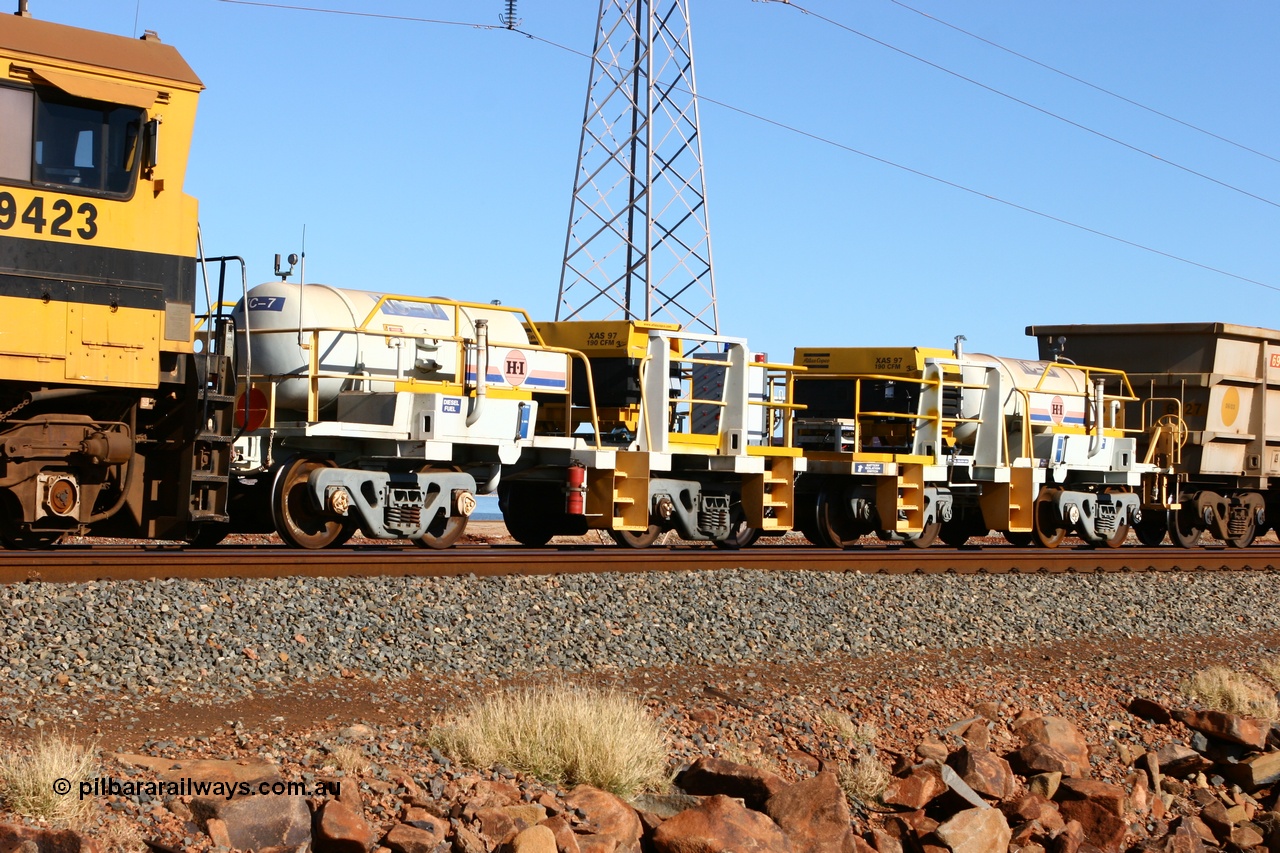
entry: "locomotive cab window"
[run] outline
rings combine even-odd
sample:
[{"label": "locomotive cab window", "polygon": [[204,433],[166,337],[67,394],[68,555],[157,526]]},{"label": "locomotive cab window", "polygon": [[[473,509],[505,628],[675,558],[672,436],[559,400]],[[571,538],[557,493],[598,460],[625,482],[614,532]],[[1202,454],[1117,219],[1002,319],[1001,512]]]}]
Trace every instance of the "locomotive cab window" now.
[{"label": "locomotive cab window", "polygon": [[137,171],[143,114],[140,108],[75,99],[56,93],[41,92],[36,106],[32,180],[38,184],[65,187],[90,193],[123,196],[131,195]]},{"label": "locomotive cab window", "polygon": [[135,106],[126,106],[74,97],[58,90],[40,88],[35,90],[0,87],[0,180],[27,183],[98,195],[128,197],[133,193],[143,144],[144,110]]},{"label": "locomotive cab window", "polygon": [[29,90],[0,87],[0,178],[27,182],[31,181],[33,112],[34,106],[34,94]]}]

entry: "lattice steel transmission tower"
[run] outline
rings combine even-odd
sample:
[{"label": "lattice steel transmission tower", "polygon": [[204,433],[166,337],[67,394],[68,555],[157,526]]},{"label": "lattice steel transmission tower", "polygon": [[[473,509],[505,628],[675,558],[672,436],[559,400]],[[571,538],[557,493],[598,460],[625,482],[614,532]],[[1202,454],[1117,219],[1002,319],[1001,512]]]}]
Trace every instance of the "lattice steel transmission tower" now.
[{"label": "lattice steel transmission tower", "polygon": [[678,323],[684,330],[719,333],[698,113],[688,0],[601,0],[556,312],[556,319],[636,319]]}]

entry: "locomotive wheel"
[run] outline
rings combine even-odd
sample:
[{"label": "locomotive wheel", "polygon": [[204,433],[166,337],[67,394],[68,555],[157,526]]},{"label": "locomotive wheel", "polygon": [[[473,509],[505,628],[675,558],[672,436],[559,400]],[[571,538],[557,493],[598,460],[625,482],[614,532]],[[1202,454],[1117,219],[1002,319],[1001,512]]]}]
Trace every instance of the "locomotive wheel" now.
[{"label": "locomotive wheel", "polygon": [[321,468],[337,466],[332,461],[299,457],[285,464],[276,475],[271,504],[276,530],[287,545],[313,550],[340,546],[353,536],[357,525],[352,521],[328,517],[315,508],[307,484],[310,473]]},{"label": "locomotive wheel", "polygon": [[1170,539],[1176,545],[1183,548],[1192,548],[1198,546],[1203,532],[1195,526],[1195,519],[1187,517],[1186,513],[1180,510],[1170,510],[1167,525]]},{"label": "locomotive wheel", "polygon": [[937,540],[942,526],[942,522],[936,521],[925,526],[918,537],[905,540],[905,544],[912,547],[921,548],[928,548]]},{"label": "locomotive wheel", "polygon": [[443,550],[452,547],[465,532],[469,519],[465,516],[457,515],[446,517],[440,515],[432,522],[427,531],[422,537],[411,540],[416,546],[436,550]]},{"label": "locomotive wheel", "polygon": [[1035,539],[1035,534],[1031,532],[1002,531],[1002,536],[1008,543],[1017,547],[1027,547],[1031,545]]},{"label": "locomotive wheel", "polygon": [[1143,516],[1142,521],[1133,528],[1137,537],[1142,544],[1149,547],[1155,547],[1161,545],[1168,531],[1167,523],[1162,514],[1154,513],[1148,513]]},{"label": "locomotive wheel", "polygon": [[1046,548],[1056,548],[1066,537],[1068,532],[1062,521],[1057,519],[1052,503],[1054,492],[1044,492],[1035,500],[1034,509],[1034,543]]},{"label": "locomotive wheel", "polygon": [[609,530],[610,535],[618,545],[638,549],[648,548],[655,542],[662,533],[662,529],[657,525],[650,525],[645,531]]}]

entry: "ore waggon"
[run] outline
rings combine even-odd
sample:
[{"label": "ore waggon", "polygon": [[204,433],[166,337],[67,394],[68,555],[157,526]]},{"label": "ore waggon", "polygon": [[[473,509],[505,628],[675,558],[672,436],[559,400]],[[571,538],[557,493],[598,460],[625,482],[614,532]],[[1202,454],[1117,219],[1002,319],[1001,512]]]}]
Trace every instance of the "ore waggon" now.
[{"label": "ore waggon", "polygon": [[1032,325],[1025,331],[1037,340],[1041,357],[1087,361],[1127,371],[1141,399],[1127,404],[1131,415],[1162,423],[1165,431],[1144,441],[1138,449],[1144,457],[1173,456],[1174,472],[1161,489],[1153,489],[1144,498],[1146,510],[1136,533],[1145,544],[1155,545],[1167,536],[1180,547],[1194,547],[1206,534],[1234,547],[1245,547],[1270,528],[1280,515],[1277,480],[1280,476],[1280,331],[1223,323]]},{"label": "ore waggon", "polygon": [[154,37],[124,38],[41,21],[21,15],[0,15],[0,341],[0,539],[8,548],[48,545],[71,531],[112,536],[197,540],[217,535],[226,522],[232,383],[225,350],[217,346],[196,352],[197,207],[182,188],[201,81],[177,52]]}]

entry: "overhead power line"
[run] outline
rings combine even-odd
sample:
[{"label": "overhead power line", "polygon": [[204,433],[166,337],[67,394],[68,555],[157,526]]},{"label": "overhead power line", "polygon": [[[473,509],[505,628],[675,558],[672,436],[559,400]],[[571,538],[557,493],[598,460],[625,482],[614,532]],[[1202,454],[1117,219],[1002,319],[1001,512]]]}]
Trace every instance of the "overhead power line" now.
[{"label": "overhead power line", "polygon": [[1184,172],[1274,207],[1280,208],[1280,203],[1233,185],[1134,145],[1022,99],[879,39],[843,23],[810,10],[790,0],[761,0],[766,3],[779,3],[821,21],[980,88],[1117,145],[1151,158]]},{"label": "overhead power line", "polygon": [[1140,102],[1040,61],[902,2],[898,0],[889,1],[905,9],[1018,58],[1109,96],[1237,148],[1280,164],[1280,159],[1204,128],[1156,109]]},{"label": "overhead power line", "polygon": [[[1280,293],[1280,287],[1177,255],[1032,208],[896,162],[709,97],[698,93],[697,99],[848,153],[854,154],[911,174],[1012,208],[1063,225],[1174,261]],[[223,2],[291,10],[407,20],[415,22],[470,26],[487,30],[508,30],[505,26],[488,25],[397,16],[309,7],[290,6],[254,0],[219,0]],[[519,29],[512,30],[528,39],[594,62],[592,55],[553,40]]]}]

